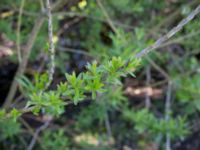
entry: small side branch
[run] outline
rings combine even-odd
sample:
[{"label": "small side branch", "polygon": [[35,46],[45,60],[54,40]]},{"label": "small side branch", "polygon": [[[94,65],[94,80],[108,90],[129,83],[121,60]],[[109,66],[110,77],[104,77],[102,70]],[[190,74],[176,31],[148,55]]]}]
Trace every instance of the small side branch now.
[{"label": "small side branch", "polygon": [[22,76],[26,68],[28,61],[28,59],[29,57],[33,46],[37,35],[39,31],[43,24],[44,20],[44,18],[42,17],[38,17],[35,22],[35,24],[33,28],[29,38],[26,45],[21,63],[20,63],[16,73],[14,79],[12,83],[9,91],[5,101],[3,105],[3,107],[7,109],[8,108],[10,107],[16,92],[17,91],[18,83],[16,79],[21,76]]},{"label": "small side branch", "polygon": [[100,8],[102,11],[104,15],[105,16],[108,23],[112,30],[116,33],[117,33],[117,30],[115,26],[109,16],[101,2],[101,0],[97,0],[97,3]]},{"label": "small side branch", "polygon": [[151,79],[151,69],[149,65],[146,67],[146,84],[148,91],[146,93],[145,102],[145,106],[148,110],[150,108],[151,104],[151,99],[149,95],[149,90]]},{"label": "small side branch", "polygon": [[140,58],[144,56],[150,52],[156,49],[162,45],[160,44],[162,44],[173,36],[178,32],[187,24],[198,14],[200,13],[200,5],[198,5],[195,10],[194,10],[184,19],[175,27],[173,28],[166,34],[160,38],[152,45],[142,50],[141,52],[137,53],[135,57],[138,58]]},{"label": "small side branch", "polygon": [[25,0],[22,0],[21,2],[21,6],[20,6],[18,18],[17,27],[17,37],[16,41],[17,47],[17,54],[19,63],[21,63],[22,60],[21,49],[20,43],[21,39],[21,34],[20,36],[21,29],[21,25],[23,10],[25,2]]},{"label": "small side branch", "polygon": [[[168,83],[167,92],[165,106],[165,118],[166,122],[168,122],[170,118],[171,106],[171,97],[172,87],[172,83],[170,82]],[[166,144],[165,147],[166,145],[166,150],[171,150],[171,140],[169,131],[167,131],[166,136]]]},{"label": "small side branch", "polygon": [[32,150],[33,149],[37,139],[41,131],[45,130],[49,125],[51,123],[48,121],[46,122],[45,123],[45,124],[38,128],[35,133],[27,149],[28,150]]},{"label": "small side branch", "polygon": [[49,0],[46,0],[47,11],[48,19],[48,29],[49,43],[49,47],[50,61],[48,73],[49,77],[49,80],[47,84],[46,83],[46,88],[48,88],[51,83],[53,79],[53,77],[55,70],[55,47],[53,41],[53,28],[52,19],[51,8]]},{"label": "small side branch", "polygon": [[107,134],[109,138],[110,141],[112,137],[112,131],[110,123],[109,116],[108,112],[106,112],[105,117],[105,124],[107,132]]}]

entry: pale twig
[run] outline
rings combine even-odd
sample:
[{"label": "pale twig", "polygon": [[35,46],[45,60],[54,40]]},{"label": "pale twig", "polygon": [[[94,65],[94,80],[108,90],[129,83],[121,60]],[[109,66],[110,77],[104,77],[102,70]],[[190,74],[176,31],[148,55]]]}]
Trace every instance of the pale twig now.
[{"label": "pale twig", "polygon": [[104,15],[105,16],[108,23],[112,30],[116,33],[117,33],[117,30],[109,16],[101,2],[101,0],[97,0],[97,3],[100,8],[102,11]]},{"label": "pale twig", "polygon": [[68,0],[57,0],[53,3],[55,4],[51,6],[51,9],[55,11],[57,11],[66,4],[68,3]]},{"label": "pale twig", "polygon": [[[26,126],[26,128],[30,135],[34,137],[35,135],[35,133],[31,126],[29,125],[27,121],[25,121],[21,116],[19,119],[21,123],[22,123],[25,128]],[[43,145],[42,141],[40,137],[36,137],[36,139],[39,144],[43,150],[46,150],[44,146]],[[28,147],[28,146],[27,145],[27,147]]]},{"label": "pale twig", "polygon": [[176,26],[173,28],[166,34],[160,38],[152,45],[144,49],[140,52],[135,55],[136,58],[140,58],[144,56],[150,52],[156,49],[166,41],[176,34],[178,32],[188,23],[199,13],[200,13],[200,5],[198,5],[191,13]]},{"label": "pale twig", "polygon": [[49,126],[50,122],[51,121],[47,121],[46,123],[45,121],[45,124],[39,127],[36,131],[27,149],[28,150],[32,150],[33,149],[36,142],[37,138],[38,137],[40,132],[44,130]]},{"label": "pale twig", "polygon": [[[194,49],[194,50],[186,52],[184,56],[177,59],[176,60],[178,64],[180,64],[184,61],[190,56],[193,55],[197,55],[200,51],[200,49]],[[173,65],[173,64],[172,63],[172,65]]]},{"label": "pale twig", "polygon": [[24,72],[26,68],[28,61],[29,55],[30,57],[31,50],[35,41],[37,35],[44,21],[44,17],[39,16],[36,20],[36,21],[31,33],[30,32],[30,36],[27,42],[26,46],[24,50],[24,54],[21,62],[19,65],[18,69],[15,75],[14,79],[12,83],[9,91],[5,101],[3,105],[4,109],[5,108],[11,107],[10,106],[12,102],[17,89],[18,84],[16,79],[20,77]]},{"label": "pale twig", "polygon": [[169,81],[170,79],[169,75],[158,65],[149,57],[147,56],[145,57],[147,60],[152,66],[153,67],[158,71]]},{"label": "pale twig", "polygon": [[[167,17],[150,30],[151,31],[147,34],[147,38],[149,35],[155,35],[153,34],[158,33],[160,28],[162,27],[166,27],[173,23],[173,22],[177,20],[178,16],[179,18],[181,14],[181,10],[183,9],[180,8],[178,9],[176,9],[175,12],[174,12]],[[199,4],[199,0],[195,0],[190,3],[186,6],[191,8]]]},{"label": "pale twig", "polygon": [[65,23],[63,27],[59,29],[56,35],[57,35],[58,38],[62,33],[68,29],[73,25],[79,22],[83,17],[76,17],[76,18],[69,22]]},{"label": "pale twig", "polygon": [[[172,87],[172,83],[170,82],[168,83],[167,92],[165,106],[165,118],[166,122],[169,122],[171,109],[171,97]],[[166,146],[165,144],[166,150],[171,150],[171,140],[169,131],[167,131],[166,134]]]},{"label": "pale twig", "polygon": [[19,11],[18,19],[17,26],[17,37],[16,42],[17,46],[17,50],[18,60],[20,64],[22,60],[21,48],[20,44],[21,40],[21,35],[20,34],[22,17],[24,5],[25,5],[25,0],[22,0],[21,3]]},{"label": "pale twig", "polygon": [[90,53],[83,50],[76,49],[65,47],[64,47],[58,46],[60,47],[56,47],[61,51],[63,51],[67,52],[80,54],[88,56],[92,58],[94,57],[94,55],[93,57],[91,53],[90,55]]},{"label": "pale twig", "polygon": [[184,45],[184,41],[189,38],[196,36],[200,34],[200,30],[198,31],[192,32],[184,36],[182,36],[173,40],[171,40],[165,43],[158,47],[161,48],[168,46],[172,44],[179,43],[181,44],[182,42]]},{"label": "pale twig", "polygon": [[112,137],[112,132],[109,118],[108,112],[106,112],[105,117],[105,124],[107,132],[107,134],[109,138],[110,141]]},{"label": "pale twig", "polygon": [[[109,24],[107,20],[107,19],[102,18],[93,16],[91,15],[89,15],[85,13],[71,12],[73,11],[68,12],[64,12],[62,11],[60,12],[55,12],[52,14],[54,18],[55,17],[62,17],[66,16],[73,17],[82,17],[90,19],[95,21],[99,21],[100,22]],[[130,26],[132,25],[125,24],[115,21],[112,20],[113,25],[121,27],[126,29],[130,29],[132,30],[136,27]]]},{"label": "pale twig", "polygon": [[41,11],[44,12],[45,12],[44,4],[43,0],[38,0],[40,1]]},{"label": "pale twig", "polygon": [[[54,12],[52,13],[52,17],[66,17],[64,16],[73,17],[77,17],[90,19],[94,21],[97,21],[108,24],[108,21],[106,19],[90,15],[87,14],[83,12],[79,13],[80,12],[66,11],[68,12],[64,11],[60,11],[58,12]],[[131,25],[122,23],[116,20],[112,20],[112,23],[116,26],[126,29],[133,30],[135,29],[135,27]],[[24,15],[31,16],[35,17],[42,13],[31,12],[24,10],[22,14]],[[14,12],[19,12],[19,9],[17,8],[13,8],[14,10]]]},{"label": "pale twig", "polygon": [[[27,10],[23,10],[22,14],[27,16],[30,17],[36,17],[40,14],[39,13],[26,11]],[[19,13],[20,9],[19,11],[19,8],[12,8],[14,12]]]},{"label": "pale twig", "polygon": [[[151,69],[149,65],[146,67],[146,86],[148,87],[150,86],[151,76]],[[151,104],[151,100],[149,94],[148,90],[149,91],[149,87],[148,89],[146,93],[145,102],[145,106],[148,110],[150,108]]]},{"label": "pale twig", "polygon": [[49,79],[46,85],[46,88],[48,88],[48,87],[51,83],[53,79],[53,77],[55,70],[55,49],[53,39],[53,28],[52,19],[51,8],[49,0],[46,0],[47,11],[48,19],[48,30],[49,42],[49,46],[50,62],[48,71],[48,75]]}]

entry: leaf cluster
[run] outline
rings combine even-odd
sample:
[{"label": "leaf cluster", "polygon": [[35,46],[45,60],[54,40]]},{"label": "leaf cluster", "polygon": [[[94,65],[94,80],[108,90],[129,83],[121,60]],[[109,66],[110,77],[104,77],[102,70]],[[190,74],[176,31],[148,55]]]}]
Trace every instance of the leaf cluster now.
[{"label": "leaf cluster", "polygon": [[146,132],[153,136],[161,134],[165,134],[164,135],[167,133],[169,134],[171,138],[183,137],[188,134],[187,125],[186,127],[186,122],[185,118],[181,117],[176,118],[178,119],[173,119],[171,116],[169,120],[163,119],[158,119],[150,112],[146,109],[141,109],[143,110],[136,111],[130,110],[126,110],[124,113],[124,117],[134,124],[134,127],[137,132],[141,134]]}]

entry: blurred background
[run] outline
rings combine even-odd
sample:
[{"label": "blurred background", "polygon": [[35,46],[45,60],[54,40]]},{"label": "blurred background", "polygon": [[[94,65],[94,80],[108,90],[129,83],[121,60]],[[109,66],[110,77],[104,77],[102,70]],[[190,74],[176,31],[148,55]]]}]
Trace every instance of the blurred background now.
[{"label": "blurred background", "polygon": [[[159,48],[143,58],[141,63],[134,73],[136,77],[129,76],[121,78],[119,86],[108,86],[106,93],[93,100],[89,96],[77,105],[70,103],[65,107],[65,111],[59,118],[43,114],[24,113],[17,122],[9,121],[0,121],[0,150],[7,150],[171,150],[200,150],[200,43],[200,15],[198,15],[172,38],[163,43]],[[55,89],[58,83],[66,80],[64,73],[70,73],[74,71],[78,74],[85,71],[87,63],[95,60],[100,64],[108,61],[114,56],[126,59],[152,44],[176,25],[200,4],[199,0],[102,0],[51,0],[53,23],[53,41],[55,45],[55,73],[50,89]],[[48,50],[48,24],[46,14],[46,0],[1,0],[0,5],[0,103],[2,108],[8,94],[16,72],[20,66],[20,52],[23,60],[27,55],[22,72],[30,81],[34,82],[34,76],[38,73],[43,73],[47,70],[49,61]],[[22,108],[28,100],[19,85],[14,95],[11,107]]]}]

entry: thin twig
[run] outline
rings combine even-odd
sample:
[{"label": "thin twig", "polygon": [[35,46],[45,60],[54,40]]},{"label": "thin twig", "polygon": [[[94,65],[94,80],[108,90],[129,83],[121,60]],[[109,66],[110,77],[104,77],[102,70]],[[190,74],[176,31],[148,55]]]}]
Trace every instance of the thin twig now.
[{"label": "thin twig", "polygon": [[28,61],[29,55],[30,57],[31,50],[33,46],[37,35],[40,29],[43,24],[44,20],[44,19],[45,18],[40,16],[36,19],[35,24],[33,28],[31,34],[30,32],[30,36],[27,42],[26,46],[24,50],[24,54],[21,62],[19,65],[18,69],[15,75],[14,79],[12,83],[9,91],[5,101],[3,105],[4,108],[6,108],[10,107],[11,104],[15,95],[17,88],[18,84],[16,79],[20,77],[24,72],[26,68]]},{"label": "thin twig", "polygon": [[[66,16],[73,17],[82,17],[90,19],[95,21],[99,21],[100,22],[109,24],[107,20],[108,19],[102,19],[104,18],[97,17],[90,15],[89,15],[85,13],[81,13],[70,11],[66,12],[60,11],[62,12],[55,12],[51,15],[53,15],[53,17],[57,17],[61,16],[62,17]],[[113,25],[121,27],[127,29],[133,30],[135,27],[131,26],[132,25],[125,24],[115,21],[112,20]]]},{"label": "thin twig", "polygon": [[[151,69],[149,65],[146,67],[146,86],[148,87],[150,86],[151,76]],[[149,109],[151,105],[151,100],[149,94],[148,90],[149,91],[149,87],[148,89],[146,93],[145,103],[145,107],[148,109]]]},{"label": "thin twig", "polygon": [[200,13],[200,5],[198,5],[195,10],[194,10],[184,19],[176,26],[169,31],[168,33],[161,37],[152,45],[142,50],[141,52],[137,53],[135,57],[138,58],[140,58],[144,56],[150,52],[156,49],[162,44],[173,36],[178,32],[188,23],[199,13]]},{"label": "thin twig", "polygon": [[76,17],[76,18],[69,22],[65,23],[63,27],[59,29],[56,35],[57,35],[58,38],[62,33],[68,29],[73,25],[79,22],[83,17]]},{"label": "thin twig", "polygon": [[100,8],[101,9],[103,13],[106,18],[106,19],[112,30],[116,33],[117,33],[117,30],[109,16],[101,2],[101,0],[97,0],[97,3]]},{"label": "thin twig", "polygon": [[40,0],[41,11],[44,12],[45,12],[44,4],[43,0]]},{"label": "thin twig", "polygon": [[149,57],[147,56],[145,57],[147,60],[152,66],[153,67],[158,71],[169,81],[170,80],[170,76],[158,65]]},{"label": "thin twig", "polygon": [[21,49],[20,43],[21,39],[20,31],[21,29],[21,25],[23,10],[25,2],[25,0],[22,0],[21,3],[19,11],[18,19],[17,26],[17,37],[16,41],[17,47],[17,54],[19,63],[21,63],[22,60]]},{"label": "thin twig", "polygon": [[110,141],[112,137],[112,132],[109,118],[108,113],[109,112],[106,112],[105,117],[105,127],[106,125],[107,134],[109,138]]},{"label": "thin twig", "polygon": [[171,40],[165,43],[158,47],[161,48],[168,46],[172,44],[179,43],[181,44],[182,42],[184,45],[184,41],[188,39],[189,38],[196,36],[200,34],[200,30],[198,31],[192,32],[184,36],[182,36],[173,40]]},{"label": "thin twig", "polygon": [[[171,99],[172,85],[171,84],[173,83],[170,82],[168,83],[167,92],[165,106],[165,118],[166,122],[168,122],[170,118],[171,106]],[[165,147],[166,145],[166,150],[171,150],[171,140],[169,131],[167,131],[166,136],[166,144]]]},{"label": "thin twig", "polygon": [[50,62],[48,71],[48,75],[49,79],[46,85],[46,88],[48,88],[51,83],[53,79],[53,77],[55,70],[55,49],[53,39],[53,28],[52,19],[51,8],[49,0],[46,0],[47,11],[48,19],[48,30],[49,42],[49,46]]},{"label": "thin twig", "polygon": [[61,51],[63,51],[67,52],[80,54],[88,56],[92,58],[95,56],[91,56],[93,55],[88,52],[84,50],[78,49],[76,49],[65,47],[58,46],[60,47],[56,47]]},{"label": "thin twig", "polygon": [[[177,9],[167,17],[150,30],[150,31],[147,35],[148,38],[150,35],[155,35],[153,34],[158,33],[160,28],[162,27],[166,27],[173,23],[175,21],[181,16],[181,8]],[[191,8],[199,4],[199,0],[196,0],[192,1],[193,2],[187,4],[187,6]]]},{"label": "thin twig", "polygon": [[32,150],[33,149],[36,142],[37,138],[39,135],[39,133],[48,127],[50,123],[48,120],[46,123],[45,121],[45,124],[39,127],[36,131],[27,149],[28,150]]},{"label": "thin twig", "polygon": [[[27,123],[29,122],[25,122],[27,121],[25,120],[21,117],[19,119],[23,125],[24,126],[25,126],[30,135],[34,137],[35,135],[35,133],[31,126]],[[36,139],[39,144],[43,150],[46,150],[44,146],[43,145],[42,141],[40,137],[37,137]],[[28,145],[27,146],[28,148]]]}]

